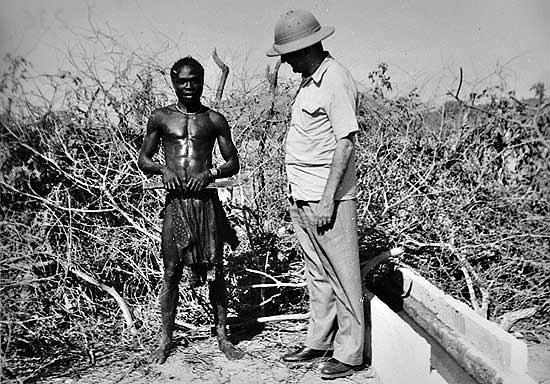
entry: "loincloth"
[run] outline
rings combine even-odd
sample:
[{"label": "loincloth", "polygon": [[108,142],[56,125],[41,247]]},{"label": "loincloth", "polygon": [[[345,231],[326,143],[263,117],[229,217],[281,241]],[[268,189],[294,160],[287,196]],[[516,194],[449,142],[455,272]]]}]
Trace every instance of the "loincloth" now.
[{"label": "loincloth", "polygon": [[165,207],[165,223],[163,231],[163,247],[175,247],[182,263],[191,268],[194,274],[206,274],[207,270],[222,264],[223,250],[223,244],[228,243],[234,250],[239,243],[235,232],[228,220],[220,201],[216,190],[204,190],[198,193],[184,195],[180,193],[172,192],[167,195]]}]

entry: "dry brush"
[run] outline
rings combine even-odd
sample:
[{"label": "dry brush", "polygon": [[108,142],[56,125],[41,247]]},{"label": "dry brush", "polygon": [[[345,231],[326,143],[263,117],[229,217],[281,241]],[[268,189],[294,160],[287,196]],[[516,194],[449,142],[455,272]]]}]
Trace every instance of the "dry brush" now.
[{"label": "dry brush", "polygon": [[[162,269],[159,253],[159,232],[163,206],[163,191],[143,191],[142,184],[147,178],[137,169],[136,159],[147,118],[155,108],[168,103],[171,92],[165,68],[149,58],[129,52],[124,60],[109,55],[105,69],[96,68],[98,63],[84,57],[70,70],[47,76],[34,74],[30,65],[20,58],[10,58],[10,69],[1,77],[2,105],[0,150],[2,227],[0,271],[2,375],[31,380],[77,359],[91,364],[117,350],[147,350],[153,342],[159,324],[157,299]],[[368,257],[395,246],[404,246],[407,252],[393,261],[413,266],[430,280],[492,319],[512,310],[536,307],[531,328],[538,331],[549,324],[548,260],[550,224],[549,105],[524,102],[497,90],[486,90],[465,103],[458,99],[440,108],[427,108],[415,94],[393,100],[383,96],[390,84],[386,65],[372,73],[373,91],[362,95],[359,111],[360,129],[356,149],[360,190],[359,205],[362,254]],[[232,190],[226,206],[230,219],[237,228],[241,244],[235,252],[228,250],[226,260],[233,315],[248,317],[305,313],[307,300],[303,284],[303,266],[286,209],[286,194],[282,147],[294,85],[276,80],[276,68],[253,93],[230,94],[220,101],[209,101],[230,120],[244,171],[252,181],[244,188]],[[190,332],[200,330],[208,336],[209,315],[203,291],[192,292],[182,283],[178,323]]]}]

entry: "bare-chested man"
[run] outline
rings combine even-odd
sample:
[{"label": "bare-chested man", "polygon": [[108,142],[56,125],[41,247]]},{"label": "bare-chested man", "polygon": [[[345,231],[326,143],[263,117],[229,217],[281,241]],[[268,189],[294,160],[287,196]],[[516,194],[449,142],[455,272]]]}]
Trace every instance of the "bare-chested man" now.
[{"label": "bare-chested man", "polygon": [[[204,79],[204,70],[201,64],[190,56],[175,62],[170,73],[174,89],[178,99],[177,103],[155,110],[148,121],[147,130],[139,156],[138,165],[143,172],[162,175],[164,187],[168,191],[162,233],[161,252],[164,264],[163,288],[160,299],[162,318],[162,333],[159,347],[152,355],[153,362],[164,363],[170,351],[178,300],[178,286],[185,265],[190,267],[192,274],[190,285],[196,286],[208,281],[210,299],[213,308],[219,348],[230,359],[242,358],[243,352],[232,345],[226,336],[226,291],[222,268],[223,242],[235,243],[236,238],[228,222],[215,189],[204,189],[213,179],[234,176],[239,170],[238,154],[226,119],[220,114],[201,104]],[[216,168],[212,168],[212,153],[216,139],[225,163]],[[162,140],[165,162],[164,166],[152,160],[157,151]]]}]

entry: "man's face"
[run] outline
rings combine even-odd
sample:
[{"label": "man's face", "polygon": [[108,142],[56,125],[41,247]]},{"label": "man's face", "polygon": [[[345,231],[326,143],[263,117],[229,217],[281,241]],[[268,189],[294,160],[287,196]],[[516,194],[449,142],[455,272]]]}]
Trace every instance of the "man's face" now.
[{"label": "man's face", "polygon": [[281,55],[281,62],[289,64],[295,73],[304,73],[307,69],[305,57],[306,52],[303,48],[302,50],[300,50]]},{"label": "man's face", "polygon": [[202,94],[203,88],[204,80],[200,72],[193,67],[188,65],[183,65],[178,74],[172,79],[174,90],[179,100],[185,103],[194,103],[199,101]]}]

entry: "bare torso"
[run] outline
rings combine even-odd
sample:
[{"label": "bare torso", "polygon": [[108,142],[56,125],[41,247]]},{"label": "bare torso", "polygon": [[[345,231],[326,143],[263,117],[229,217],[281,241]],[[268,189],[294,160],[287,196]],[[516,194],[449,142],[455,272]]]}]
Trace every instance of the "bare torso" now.
[{"label": "bare torso", "polygon": [[165,163],[168,167],[178,174],[181,180],[186,180],[189,176],[194,176],[212,167],[212,153],[216,137],[216,132],[215,127],[210,118],[211,110],[205,107],[201,112],[194,114],[185,114],[180,112],[173,106],[164,108],[160,122],[161,132],[161,138],[164,151]]}]

